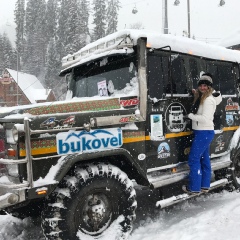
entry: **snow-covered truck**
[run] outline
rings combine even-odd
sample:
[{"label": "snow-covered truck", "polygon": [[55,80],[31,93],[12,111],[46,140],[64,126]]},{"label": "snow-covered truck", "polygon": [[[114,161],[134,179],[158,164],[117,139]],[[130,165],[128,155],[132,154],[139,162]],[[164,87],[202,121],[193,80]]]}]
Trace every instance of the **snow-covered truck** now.
[{"label": "snow-covered truck", "polygon": [[[0,209],[14,213],[25,213],[30,210],[39,208],[42,212],[42,228],[46,239],[86,239],[97,239],[115,227],[116,239],[126,239],[131,230],[137,206],[135,186],[140,185],[155,189],[169,188],[170,193],[172,184],[179,185],[180,181],[185,181],[189,170],[187,161],[192,138],[191,124],[182,119],[182,128],[171,128],[173,119],[169,115],[171,109],[181,109],[181,117],[188,113],[192,102],[191,89],[196,87],[201,72],[211,72],[214,76],[214,87],[222,93],[223,101],[217,109],[215,119],[215,137],[211,145],[212,189],[226,185],[230,188],[239,188],[240,182],[239,117],[239,71],[240,53],[235,51],[185,38],[138,30],[123,30],[105,37],[89,44],[77,52],[63,58],[60,76],[65,76],[68,87],[66,101],[19,106],[0,109],[0,144]],[[186,194],[176,195],[173,191],[171,197],[157,201],[156,205],[162,208],[192,197]],[[215,147],[221,137],[221,148]],[[231,125],[229,123],[228,118],[232,119]],[[233,104],[229,105],[229,98]]]}]

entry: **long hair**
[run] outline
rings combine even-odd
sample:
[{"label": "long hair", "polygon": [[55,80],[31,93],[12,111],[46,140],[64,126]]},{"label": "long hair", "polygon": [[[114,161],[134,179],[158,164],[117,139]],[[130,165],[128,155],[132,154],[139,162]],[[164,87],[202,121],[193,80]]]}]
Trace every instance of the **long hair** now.
[{"label": "long hair", "polygon": [[198,99],[200,99],[200,104],[203,104],[204,100],[209,96],[212,95],[213,89],[211,86],[208,86],[208,88],[206,92],[204,93],[202,93],[198,90],[196,91],[194,95],[194,99],[193,103],[195,104]]},{"label": "long hair", "polygon": [[213,88],[209,86],[207,91],[205,93],[201,93],[198,89],[194,94],[194,99],[193,104],[190,110],[191,113],[196,114],[198,110],[199,106],[199,105],[203,104],[204,100],[209,96],[212,94],[213,90]]}]

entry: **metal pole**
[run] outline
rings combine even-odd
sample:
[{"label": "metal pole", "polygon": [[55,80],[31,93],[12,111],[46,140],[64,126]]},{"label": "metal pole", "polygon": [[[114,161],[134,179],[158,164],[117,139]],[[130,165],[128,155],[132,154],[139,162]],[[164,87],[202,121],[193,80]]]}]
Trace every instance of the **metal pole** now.
[{"label": "metal pole", "polygon": [[29,119],[24,119],[24,123],[25,137],[25,147],[26,151],[27,169],[27,177],[30,189],[31,188],[33,187],[33,173],[32,164],[31,147],[31,132],[29,124]]},{"label": "metal pole", "polygon": [[17,55],[17,106],[20,104],[18,104],[19,102],[18,99],[19,101],[18,96],[19,87],[18,84],[18,72],[19,58],[18,60],[19,56],[18,52],[16,49]]},{"label": "metal pole", "polygon": [[188,38],[192,37],[191,36],[190,29],[190,0],[187,0],[187,4],[188,18]]},{"label": "metal pole", "polygon": [[164,34],[168,34],[168,11],[167,0],[163,0],[163,10],[162,8],[163,12],[163,32]]}]

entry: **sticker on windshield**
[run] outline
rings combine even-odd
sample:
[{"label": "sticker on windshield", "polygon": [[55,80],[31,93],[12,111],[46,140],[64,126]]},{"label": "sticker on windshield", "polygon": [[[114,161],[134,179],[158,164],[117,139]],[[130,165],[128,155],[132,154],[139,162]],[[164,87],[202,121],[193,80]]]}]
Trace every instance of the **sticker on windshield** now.
[{"label": "sticker on windshield", "polygon": [[97,83],[98,85],[98,90],[99,96],[108,96],[108,92],[107,87],[106,80],[102,80],[104,81],[101,81]]},{"label": "sticker on windshield", "polygon": [[115,129],[103,129],[91,130],[90,132],[86,131],[74,131],[62,133],[57,134],[56,138],[57,142],[57,150],[58,154],[62,155],[63,154],[71,154],[81,152],[90,152],[102,150],[107,149],[111,149],[121,147],[123,143],[122,142],[122,130],[118,128],[113,128]]}]

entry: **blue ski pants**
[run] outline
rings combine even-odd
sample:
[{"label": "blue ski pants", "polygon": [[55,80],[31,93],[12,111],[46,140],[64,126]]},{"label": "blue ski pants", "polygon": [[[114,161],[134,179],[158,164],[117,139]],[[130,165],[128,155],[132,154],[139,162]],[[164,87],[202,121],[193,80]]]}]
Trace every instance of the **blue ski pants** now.
[{"label": "blue ski pants", "polygon": [[190,191],[195,192],[200,192],[201,188],[208,188],[210,187],[211,175],[211,167],[210,158],[209,154],[210,144],[214,137],[214,130],[194,130],[194,137],[190,151],[189,157],[188,160],[188,164],[190,168],[189,179],[189,185],[188,187]]}]

